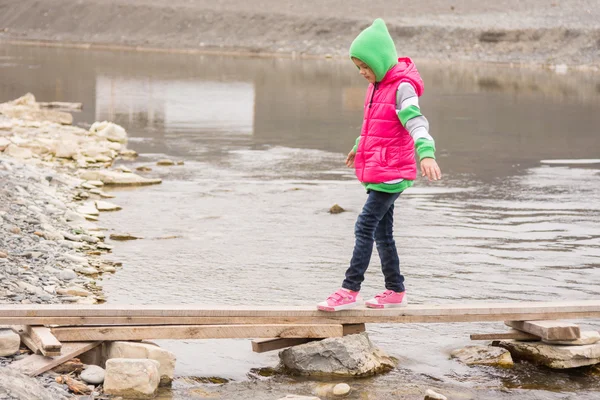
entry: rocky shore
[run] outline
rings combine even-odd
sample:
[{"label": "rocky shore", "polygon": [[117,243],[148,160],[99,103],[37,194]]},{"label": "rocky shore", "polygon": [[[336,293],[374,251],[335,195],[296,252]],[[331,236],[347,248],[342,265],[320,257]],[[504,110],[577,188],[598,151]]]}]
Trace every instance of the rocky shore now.
[{"label": "rocky shore", "polygon": [[93,48],[132,49],[163,51],[218,52],[256,54],[346,56],[348,47],[353,38],[375,18],[383,17],[387,22],[400,54],[419,59],[452,61],[463,60],[522,64],[584,66],[597,70],[600,66],[600,8],[595,0],[543,1],[498,0],[494,2],[429,0],[417,2],[373,0],[367,3],[353,0],[318,1],[266,0],[235,1],[177,0],[167,2],[159,0],[91,0],[84,2],[69,0],[24,0],[0,5],[0,41]]},{"label": "rocky shore", "polygon": [[[114,196],[105,192],[104,187],[110,185],[142,185],[160,183],[160,180],[146,179],[125,169],[110,169],[115,159],[136,157],[136,153],[126,148],[127,134],[121,126],[106,122],[95,123],[88,130],[71,126],[72,116],[67,112],[52,108],[56,105],[37,103],[33,95],[27,94],[21,98],[0,105],[0,303],[9,304],[71,303],[92,304],[104,302],[100,281],[103,274],[114,273],[121,264],[103,259],[102,255],[112,250],[112,246],[103,241],[108,235],[105,229],[97,224],[100,213],[120,210],[119,206],[105,200]],[[0,398],[62,398],[67,395],[68,382],[57,383],[54,373],[42,375],[35,381],[21,375],[7,376],[7,370],[3,370],[0,379],[10,379],[12,388],[24,388],[23,393],[11,392],[5,384],[0,392]],[[28,352],[3,350],[0,356],[0,368],[26,356]],[[68,109],[79,105],[59,104],[59,108]],[[44,392],[43,387],[50,388],[51,392]],[[117,239],[126,235],[114,234]]]}]

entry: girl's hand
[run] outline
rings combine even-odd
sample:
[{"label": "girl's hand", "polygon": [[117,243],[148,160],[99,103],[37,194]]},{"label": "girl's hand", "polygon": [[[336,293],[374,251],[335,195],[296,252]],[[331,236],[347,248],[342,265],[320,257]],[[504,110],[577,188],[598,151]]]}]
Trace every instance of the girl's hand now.
[{"label": "girl's hand", "polygon": [[354,167],[354,163],[356,152],[352,151],[350,151],[345,162],[348,168]]},{"label": "girl's hand", "polygon": [[436,161],[432,158],[424,158],[420,163],[422,174],[422,176],[426,176],[431,181],[436,181],[441,179],[441,171]]}]

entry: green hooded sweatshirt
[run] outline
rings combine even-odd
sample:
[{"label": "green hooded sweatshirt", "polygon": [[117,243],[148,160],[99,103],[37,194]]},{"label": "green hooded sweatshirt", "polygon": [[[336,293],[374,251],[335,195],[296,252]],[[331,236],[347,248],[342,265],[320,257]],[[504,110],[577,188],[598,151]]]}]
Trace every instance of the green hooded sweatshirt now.
[{"label": "green hooded sweatshirt", "polygon": [[[372,25],[363,30],[355,39],[350,46],[349,54],[351,58],[356,58],[367,64],[375,74],[377,83],[384,78],[388,71],[398,63],[398,57],[395,45],[384,21],[379,18],[374,21]],[[399,193],[412,186],[414,181],[410,180],[403,180],[396,183],[364,183],[366,189],[390,193]],[[432,140],[420,139],[416,143],[416,149],[420,159],[428,157],[435,158],[434,154],[435,150],[434,144]],[[413,106],[399,114],[399,119],[404,127],[408,120],[417,117],[422,116],[418,107]],[[356,140],[353,150],[356,152],[360,138],[360,135]]]},{"label": "green hooded sweatshirt", "polygon": [[381,81],[389,70],[395,66],[398,61],[398,57],[395,45],[389,33],[384,21],[381,19],[376,19],[373,24],[361,32],[352,43],[350,47],[350,57],[357,58],[367,64],[375,74],[377,82]]}]

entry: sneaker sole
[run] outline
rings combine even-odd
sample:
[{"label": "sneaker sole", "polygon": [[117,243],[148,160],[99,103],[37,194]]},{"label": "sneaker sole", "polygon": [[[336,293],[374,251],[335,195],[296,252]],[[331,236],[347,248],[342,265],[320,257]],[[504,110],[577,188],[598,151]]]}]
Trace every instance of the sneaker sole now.
[{"label": "sneaker sole", "polygon": [[403,303],[396,303],[380,304],[365,302],[365,306],[369,308],[379,309],[390,308],[402,308],[407,306],[408,302],[406,301],[401,302]]},{"label": "sneaker sole", "polygon": [[345,310],[355,308],[361,305],[358,301],[354,303],[337,306],[333,306],[317,305],[317,309],[321,311],[329,312],[333,312]]}]

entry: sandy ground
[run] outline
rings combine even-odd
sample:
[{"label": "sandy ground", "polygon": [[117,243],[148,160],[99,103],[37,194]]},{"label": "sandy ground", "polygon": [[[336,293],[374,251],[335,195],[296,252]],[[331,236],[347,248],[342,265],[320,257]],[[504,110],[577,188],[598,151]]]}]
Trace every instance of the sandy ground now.
[{"label": "sandy ground", "polygon": [[70,0],[0,0],[0,41],[41,41],[138,46],[172,49],[243,51],[255,53],[272,53],[326,55],[345,55],[352,38],[375,17],[382,17],[387,21],[400,53],[419,59],[458,60],[471,60],[518,63],[584,65],[600,67],[600,2],[596,0],[500,0],[496,1],[466,0],[428,0],[414,1],[298,0],[88,0],[84,1]]}]

